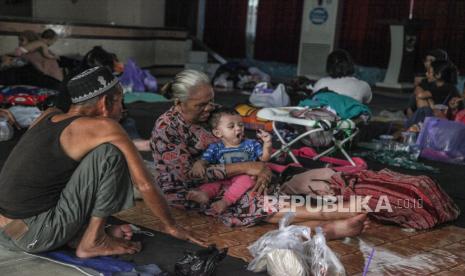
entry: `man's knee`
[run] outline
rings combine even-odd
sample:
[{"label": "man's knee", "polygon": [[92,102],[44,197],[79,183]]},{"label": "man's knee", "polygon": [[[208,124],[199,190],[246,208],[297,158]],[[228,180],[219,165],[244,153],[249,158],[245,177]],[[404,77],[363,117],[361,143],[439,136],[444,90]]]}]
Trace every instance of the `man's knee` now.
[{"label": "man's knee", "polygon": [[124,155],[123,154],[117,147],[110,143],[105,143],[98,146],[89,153],[92,154],[99,156],[115,156],[125,161]]}]

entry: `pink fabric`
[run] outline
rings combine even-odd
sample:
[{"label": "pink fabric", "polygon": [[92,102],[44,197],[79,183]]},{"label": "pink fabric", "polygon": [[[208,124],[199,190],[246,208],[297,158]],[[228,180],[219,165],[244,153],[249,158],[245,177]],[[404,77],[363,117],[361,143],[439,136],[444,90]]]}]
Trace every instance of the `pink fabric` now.
[{"label": "pink fabric", "polygon": [[273,171],[278,173],[282,173],[284,170],[290,166],[298,167],[302,167],[303,166],[297,163],[292,163],[285,165],[281,165],[273,163],[267,163],[267,167]]},{"label": "pink fabric", "polygon": [[217,197],[222,189],[221,190],[222,186],[225,186],[225,192],[223,197],[229,204],[233,204],[237,202],[246,192],[254,186],[254,182],[249,175],[239,175],[229,179],[210,183],[204,184],[199,187],[200,190],[207,193],[210,199]]},{"label": "pink fabric", "polygon": [[[320,161],[335,165],[338,165],[331,168],[336,171],[341,172],[353,173],[365,170],[367,169],[367,165],[365,161],[361,158],[357,157],[352,158],[356,166],[352,166],[348,160],[338,159],[337,158],[322,156],[324,157],[319,158]],[[307,158],[314,158],[317,154],[315,150],[309,147],[301,147],[300,149],[292,150],[293,154],[300,157]]]}]

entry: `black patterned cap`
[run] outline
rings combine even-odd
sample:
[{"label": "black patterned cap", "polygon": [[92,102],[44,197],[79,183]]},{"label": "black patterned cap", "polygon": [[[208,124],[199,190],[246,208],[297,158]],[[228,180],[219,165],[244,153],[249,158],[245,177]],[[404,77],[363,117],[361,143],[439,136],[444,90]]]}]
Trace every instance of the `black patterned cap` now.
[{"label": "black patterned cap", "polygon": [[90,99],[100,95],[113,87],[119,83],[119,81],[109,70],[104,67],[98,66],[99,67],[94,67],[82,72],[70,80],[67,85],[68,91],[70,95],[72,103],[79,103]]}]

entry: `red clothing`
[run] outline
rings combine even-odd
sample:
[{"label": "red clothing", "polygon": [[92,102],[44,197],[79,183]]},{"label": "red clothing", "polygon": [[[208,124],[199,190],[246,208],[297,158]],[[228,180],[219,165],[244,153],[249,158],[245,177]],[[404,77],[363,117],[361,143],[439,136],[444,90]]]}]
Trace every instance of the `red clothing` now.
[{"label": "red clothing", "polygon": [[456,122],[460,122],[465,124],[465,110],[462,110],[456,114],[455,119]]},{"label": "red clothing", "polygon": [[207,193],[210,199],[215,198],[221,194],[222,187],[225,190],[223,199],[231,205],[235,203],[250,189],[254,186],[254,182],[249,175],[239,175],[229,179],[201,185],[199,189]]}]

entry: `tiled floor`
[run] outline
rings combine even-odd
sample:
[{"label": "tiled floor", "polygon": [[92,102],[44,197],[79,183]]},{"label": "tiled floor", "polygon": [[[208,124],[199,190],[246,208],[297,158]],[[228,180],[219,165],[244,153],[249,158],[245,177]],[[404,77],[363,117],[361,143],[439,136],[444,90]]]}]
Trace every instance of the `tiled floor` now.
[{"label": "tiled floor", "polygon": [[[369,255],[374,247],[375,251],[369,267],[369,275],[465,275],[465,229],[449,225],[429,231],[410,232],[395,226],[390,226],[373,223],[371,228],[358,238],[334,241],[329,242],[329,246],[337,253],[345,268],[348,275],[361,275]],[[192,212],[173,210],[174,215],[179,223],[185,227],[192,230],[196,235],[205,239],[208,244],[215,243],[221,247],[229,247],[229,254],[247,261],[251,259],[247,246],[264,234],[278,226],[268,224],[247,228],[229,228],[213,218]],[[118,214],[117,217],[128,222],[140,225],[155,230],[161,230],[160,221],[154,217],[142,202],[138,202],[136,207]]]}]

